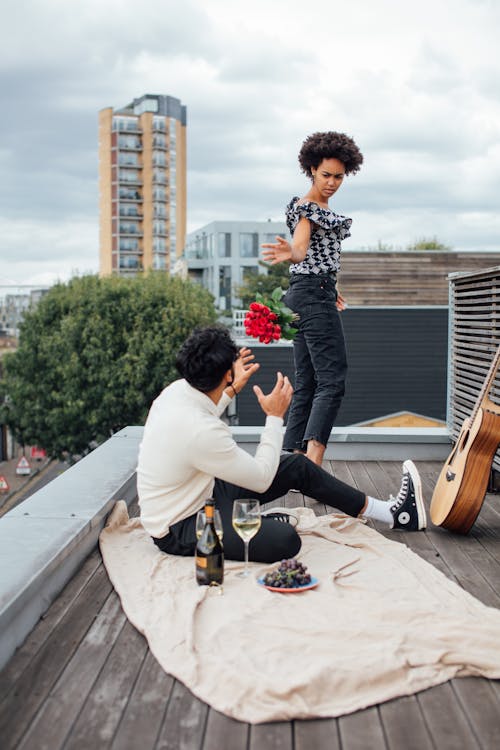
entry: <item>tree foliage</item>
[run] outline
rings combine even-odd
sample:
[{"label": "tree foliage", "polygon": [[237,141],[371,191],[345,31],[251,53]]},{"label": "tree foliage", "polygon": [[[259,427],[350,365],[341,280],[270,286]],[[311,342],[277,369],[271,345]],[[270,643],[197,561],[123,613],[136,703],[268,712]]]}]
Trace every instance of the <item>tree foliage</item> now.
[{"label": "tree foliage", "polygon": [[410,251],[450,251],[451,247],[444,244],[438,241],[436,236],[429,238],[421,238],[412,243],[408,245],[407,249]]},{"label": "tree foliage", "polygon": [[151,402],[167,384],[176,378],[175,355],[184,340],[197,325],[206,325],[215,321],[216,315],[212,296],[198,285],[162,274],[153,274],[133,279],[87,276],[51,288],[35,309],[27,313],[21,328],[17,352],[4,356],[4,375],[0,389],[1,415],[20,443],[41,445],[51,456],[64,457],[82,454],[126,425],[143,423]]},{"label": "tree foliage", "polygon": [[237,293],[242,302],[242,307],[247,308],[251,302],[255,301],[258,293],[264,297],[270,297],[275,289],[279,287],[285,290],[289,287],[289,265],[286,263],[280,263],[275,265],[271,265],[261,261],[260,265],[268,269],[267,274],[254,274],[248,277],[244,284],[237,288]]}]

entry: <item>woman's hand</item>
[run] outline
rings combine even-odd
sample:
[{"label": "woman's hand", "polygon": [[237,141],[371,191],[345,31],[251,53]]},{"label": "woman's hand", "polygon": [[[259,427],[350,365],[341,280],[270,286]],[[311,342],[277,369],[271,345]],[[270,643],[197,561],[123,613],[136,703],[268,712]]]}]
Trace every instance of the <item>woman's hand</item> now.
[{"label": "woman's hand", "polygon": [[277,243],[266,243],[261,245],[262,248],[267,248],[262,254],[264,260],[272,265],[282,262],[291,262],[292,258],[292,248],[289,242],[280,236],[276,236]]},{"label": "woman's hand", "polygon": [[253,363],[254,357],[251,350],[247,347],[242,347],[239,351],[239,355],[233,366],[233,381],[225,390],[228,396],[234,397],[235,393],[239,393],[245,386],[252,375],[259,369],[260,365],[257,363]]},{"label": "woman's hand", "polygon": [[346,309],[348,305],[347,304],[344,297],[343,297],[341,293],[337,291],[337,296],[336,305],[337,309],[341,312]]}]

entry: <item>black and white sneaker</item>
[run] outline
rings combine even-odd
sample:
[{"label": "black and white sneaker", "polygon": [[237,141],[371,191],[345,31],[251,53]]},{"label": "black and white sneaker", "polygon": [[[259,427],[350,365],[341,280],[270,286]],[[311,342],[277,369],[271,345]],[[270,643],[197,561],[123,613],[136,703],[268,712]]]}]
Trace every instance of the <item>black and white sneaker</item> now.
[{"label": "black and white sneaker", "polygon": [[410,459],[403,463],[403,474],[401,486],[398,495],[391,504],[390,509],[393,516],[393,524],[392,528],[410,531],[416,531],[426,529],[426,513],[422,495],[420,476],[415,465]]}]

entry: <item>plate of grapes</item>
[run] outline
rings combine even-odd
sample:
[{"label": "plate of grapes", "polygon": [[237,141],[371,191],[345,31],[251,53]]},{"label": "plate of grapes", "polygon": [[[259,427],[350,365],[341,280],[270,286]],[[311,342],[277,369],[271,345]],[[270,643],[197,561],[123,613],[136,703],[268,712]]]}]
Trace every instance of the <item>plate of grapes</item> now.
[{"label": "plate of grapes", "polygon": [[282,560],[277,568],[275,568],[257,579],[258,584],[273,592],[282,593],[297,593],[315,588],[319,583],[318,579],[310,575],[307,571],[307,567],[296,558],[286,560]]}]

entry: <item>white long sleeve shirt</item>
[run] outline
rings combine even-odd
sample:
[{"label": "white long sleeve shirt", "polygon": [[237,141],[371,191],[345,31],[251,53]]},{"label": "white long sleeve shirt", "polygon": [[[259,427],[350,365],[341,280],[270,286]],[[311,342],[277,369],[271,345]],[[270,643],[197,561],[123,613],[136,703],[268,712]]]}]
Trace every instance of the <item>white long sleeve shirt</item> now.
[{"label": "white long sleeve shirt", "polygon": [[151,536],[160,538],[166,535],[171,525],[197,512],[212,495],[215,477],[259,493],[267,490],[276,474],[283,440],[282,431],[283,419],[268,415],[255,456],[251,455],[239,448],[233,438],[229,427],[219,418],[231,399],[224,393],[217,405],[205,394],[192,387],[184,380],[177,380],[164,389],[152,405],[145,426],[139,453],[137,472],[137,484],[142,525]]}]

